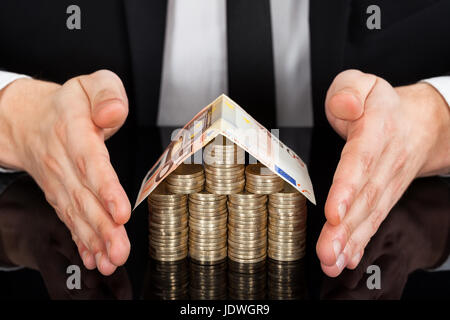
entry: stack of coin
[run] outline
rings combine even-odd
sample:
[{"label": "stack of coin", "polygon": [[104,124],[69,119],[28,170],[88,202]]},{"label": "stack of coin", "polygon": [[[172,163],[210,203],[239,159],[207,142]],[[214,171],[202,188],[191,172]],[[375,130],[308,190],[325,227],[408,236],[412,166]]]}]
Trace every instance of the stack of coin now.
[{"label": "stack of coin", "polygon": [[149,213],[149,251],[152,258],[161,261],[176,261],[187,257],[188,249],[188,220],[187,195],[179,194],[174,194],[168,191],[166,183],[162,182],[150,195],[148,199]]},{"label": "stack of coin", "polygon": [[285,261],[293,261],[302,258],[305,254],[306,232],[306,218],[307,214],[306,203],[306,198],[293,187],[286,183],[282,191],[269,195],[269,200],[268,209],[269,213],[268,234],[268,256],[274,260]]},{"label": "stack of coin", "polygon": [[279,191],[283,189],[284,185],[284,180],[270,170],[270,169],[259,163],[257,164],[251,164],[247,166],[245,171],[246,179],[246,183],[245,187],[247,191],[257,194],[271,194]]},{"label": "stack of coin", "polygon": [[173,193],[180,194],[188,194],[198,192],[203,190],[204,184],[204,173],[203,166],[198,164],[181,164],[166,178],[167,186],[168,190]]},{"label": "stack of coin", "polygon": [[197,193],[189,194],[189,252],[191,259],[201,263],[214,263],[225,259],[227,255],[227,217],[226,196],[209,193],[208,191],[204,191]]},{"label": "stack of coin", "polygon": [[237,193],[243,190],[245,183],[244,167],[245,165],[245,151],[222,136],[219,136],[206,146],[204,152],[204,156],[206,183],[206,190],[212,193],[219,194],[232,194]]},{"label": "stack of coin", "polygon": [[237,300],[261,300],[265,298],[266,294],[266,260],[254,263],[241,263],[228,260],[228,294],[230,299]]},{"label": "stack of coin", "polygon": [[268,285],[268,298],[272,300],[292,300],[305,299],[307,295],[305,269],[305,263],[304,259],[286,262],[284,261],[276,261],[271,259],[267,259],[268,271],[268,275],[267,279]]},{"label": "stack of coin", "polygon": [[231,260],[242,263],[255,263],[266,259],[267,241],[267,196],[254,194],[244,191],[237,194],[229,195],[228,206],[228,256]]},{"label": "stack of coin", "polygon": [[198,264],[191,260],[190,267],[190,285],[189,287],[190,299],[197,300],[222,300],[227,298],[227,261],[225,260],[218,264],[212,265],[206,265]]},{"label": "stack of coin", "polygon": [[185,300],[188,298],[189,286],[188,288],[189,280],[188,264],[187,259],[185,259],[173,262],[168,261],[166,262],[162,262],[151,259],[150,258],[143,292],[143,299],[160,300],[178,300],[182,299]]}]

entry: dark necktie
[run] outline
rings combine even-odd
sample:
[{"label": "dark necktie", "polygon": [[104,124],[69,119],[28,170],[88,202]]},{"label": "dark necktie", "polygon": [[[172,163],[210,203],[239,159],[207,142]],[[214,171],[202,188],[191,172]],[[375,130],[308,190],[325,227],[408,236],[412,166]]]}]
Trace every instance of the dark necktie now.
[{"label": "dark necktie", "polygon": [[227,27],[228,49],[228,62],[229,96],[245,109],[249,114],[268,129],[274,128],[276,124],[275,97],[275,88],[270,8],[270,0],[227,0]]}]

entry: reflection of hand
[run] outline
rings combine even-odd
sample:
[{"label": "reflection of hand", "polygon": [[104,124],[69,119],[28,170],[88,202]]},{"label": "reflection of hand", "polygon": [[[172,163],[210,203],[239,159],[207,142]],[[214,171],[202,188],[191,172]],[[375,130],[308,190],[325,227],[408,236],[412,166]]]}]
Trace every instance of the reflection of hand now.
[{"label": "reflection of hand", "polygon": [[[426,269],[439,266],[449,255],[449,246],[448,239],[450,227],[450,202],[448,198],[448,186],[436,179],[419,179],[413,183],[406,194],[393,209],[367,247],[364,255],[355,270],[345,270],[338,278],[325,278],[321,296],[326,299],[397,299],[401,298],[404,288],[410,274],[419,269]],[[377,290],[369,290],[366,283],[369,276],[366,272],[369,265],[376,265],[380,268],[381,276],[381,288]]]},{"label": "reflection of hand", "polygon": [[450,112],[446,103],[436,90],[427,84],[420,83],[406,87],[394,88],[384,80],[372,75],[353,70],[349,70],[338,75],[328,91],[326,102],[326,112],[329,122],[338,133],[347,140],[341,156],[325,206],[325,214],[327,219],[317,243],[317,253],[324,271],[328,276],[337,276],[345,267],[354,268],[358,265],[365,247],[391,209],[414,178],[439,172],[446,172],[450,167]]},{"label": "reflection of hand", "polygon": [[70,230],[86,267],[92,269],[96,267],[105,275],[113,273],[116,267],[123,264],[129,255],[130,245],[123,224],[129,219],[131,210],[129,201],[109,160],[109,154],[103,141],[114,134],[122,125],[127,117],[128,109],[127,97],[121,81],[114,73],[103,70],[89,75],[73,78],[62,85],[27,79],[16,80],[0,93],[0,164],[27,171],[36,181],[45,193],[47,200],[55,209],[59,217]]},{"label": "reflection of hand", "polygon": [[[6,192],[0,196],[0,233],[2,237],[0,247],[4,248],[8,263],[31,268],[39,271],[41,274],[50,296],[56,299],[91,299],[112,298],[127,299],[131,298],[131,290],[128,277],[124,268],[119,268],[114,275],[107,277],[101,275],[96,271],[91,271],[83,268],[77,249],[71,238],[70,233],[64,225],[57,217],[53,209],[48,205],[39,189],[31,179],[25,177],[16,182],[8,188]],[[68,290],[66,284],[67,279],[69,275],[66,271],[69,265],[76,265],[81,266],[81,290]]]}]

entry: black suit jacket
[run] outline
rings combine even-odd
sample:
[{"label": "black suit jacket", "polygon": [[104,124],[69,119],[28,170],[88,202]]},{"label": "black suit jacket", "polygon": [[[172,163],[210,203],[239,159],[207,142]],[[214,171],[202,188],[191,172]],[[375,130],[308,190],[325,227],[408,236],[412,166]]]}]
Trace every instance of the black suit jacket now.
[{"label": "black suit jacket", "polygon": [[[156,119],[160,85],[166,10],[166,0],[8,0],[1,0],[0,5],[0,69],[18,72],[61,83],[73,76],[92,72],[101,68],[111,69],[123,79],[132,105],[138,106],[131,111],[131,121],[138,119],[140,123],[154,124]],[[412,83],[424,78],[446,74],[450,71],[450,0],[310,0],[310,24],[313,96],[315,126],[327,126],[323,107],[326,91],[335,75],[345,69],[354,68],[373,73],[390,81],[394,86]],[[73,3],[81,7],[82,30],[68,30],[66,26],[66,8]],[[368,30],[366,26],[367,6],[377,4],[381,9],[382,30]]]}]

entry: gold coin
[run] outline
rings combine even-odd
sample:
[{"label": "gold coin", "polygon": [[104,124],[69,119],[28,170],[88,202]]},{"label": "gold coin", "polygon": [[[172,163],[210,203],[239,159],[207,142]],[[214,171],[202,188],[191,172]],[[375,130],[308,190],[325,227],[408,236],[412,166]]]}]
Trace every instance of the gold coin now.
[{"label": "gold coin", "polygon": [[226,224],[220,225],[199,225],[194,223],[190,223],[189,226],[190,229],[197,233],[200,233],[201,231],[206,232],[223,232],[224,228],[225,230],[227,229],[227,225]]},{"label": "gold coin", "polygon": [[227,242],[227,238],[226,237],[212,238],[195,238],[191,236],[189,239],[189,244],[195,245],[197,244],[202,245],[206,245],[216,247],[219,245],[228,243]]},{"label": "gold coin", "polygon": [[179,200],[181,201],[182,199],[186,198],[186,196],[172,193],[167,188],[166,182],[162,182],[155,188],[149,196],[150,200],[155,200],[164,201],[168,199]]},{"label": "gold coin", "polygon": [[304,233],[304,230],[288,231],[286,231],[282,229],[276,229],[269,225],[268,230],[268,232],[275,234],[281,237],[281,236],[285,237],[289,237],[297,235],[300,233]]},{"label": "gold coin", "polygon": [[266,241],[252,242],[238,242],[231,240],[233,239],[228,239],[228,245],[236,249],[240,249],[243,248],[248,250],[252,249],[256,249],[261,248],[267,246],[267,242]]},{"label": "gold coin", "polygon": [[219,189],[212,187],[208,187],[210,186],[206,185],[205,189],[213,193],[218,194],[226,195],[229,194],[237,193],[243,190],[244,186],[239,186],[235,188],[223,189]]},{"label": "gold coin", "polygon": [[209,219],[206,220],[202,219],[198,219],[191,216],[189,219],[189,223],[191,224],[192,223],[198,225],[222,225],[226,224],[227,220],[227,216],[223,216],[219,217],[218,218],[213,220]]},{"label": "gold coin", "polygon": [[295,219],[278,219],[278,218],[271,215],[269,215],[268,222],[274,226],[282,226],[289,225],[287,226],[301,225],[305,225],[306,223],[306,218],[299,216],[301,217],[295,217]]},{"label": "gold coin", "polygon": [[247,190],[252,189],[269,189],[271,190],[276,189],[278,192],[282,187],[282,183],[258,183],[258,184],[252,181],[247,179],[246,182]]},{"label": "gold coin", "polygon": [[295,261],[300,259],[304,257],[305,253],[303,253],[297,256],[289,257],[279,256],[269,253],[268,252],[268,257],[274,260],[283,261]]},{"label": "gold coin", "polygon": [[186,195],[179,195],[182,196],[181,199],[173,199],[169,198],[161,201],[162,200],[156,200],[149,197],[148,200],[147,199],[149,205],[159,207],[166,207],[179,206],[186,203],[187,197]]},{"label": "gold coin", "polygon": [[222,180],[221,182],[219,179],[209,181],[208,179],[206,182],[206,186],[214,187],[214,188],[218,189],[222,189],[231,187],[244,186],[245,184],[245,179],[242,179],[234,182],[230,182],[228,183]]},{"label": "gold coin", "polygon": [[219,165],[209,164],[205,163],[205,169],[207,169],[210,171],[218,172],[221,171],[232,171],[241,170],[246,167],[245,166],[244,164],[233,164]]},{"label": "gold coin", "polygon": [[204,185],[193,188],[178,188],[171,185],[168,185],[169,190],[170,190],[175,193],[182,194],[186,194],[195,193],[201,191],[203,188],[203,186]]},{"label": "gold coin", "polygon": [[227,208],[226,206],[226,202],[219,203],[215,205],[215,204],[204,205],[193,203],[195,202],[190,202],[188,207],[189,207],[190,210],[199,211],[214,211],[212,210],[221,211]]},{"label": "gold coin", "polygon": [[155,218],[154,216],[150,216],[149,219],[149,226],[156,225],[156,226],[167,225],[168,227],[172,227],[178,225],[186,224],[188,220],[188,219],[187,215],[181,218],[171,219],[167,219],[167,217],[164,219]]},{"label": "gold coin", "polygon": [[257,263],[266,259],[266,254],[258,258],[250,259],[245,259],[237,258],[233,256],[229,255],[229,259],[236,262],[241,263]]},{"label": "gold coin", "polygon": [[240,259],[252,259],[257,258],[263,255],[266,255],[267,251],[267,247],[261,248],[259,248],[255,250],[251,249],[247,250],[240,250],[242,249],[237,250],[232,247],[228,246],[228,255]]},{"label": "gold coin", "polygon": [[243,233],[238,232],[233,228],[229,228],[228,231],[228,237],[233,237],[245,239],[254,239],[263,237],[267,236],[267,229],[265,228],[261,230],[255,231],[251,231]]},{"label": "gold coin", "polygon": [[169,190],[173,187],[178,187],[195,188],[201,186],[203,186],[205,180],[203,177],[200,179],[191,179],[167,179],[166,181],[169,186]]},{"label": "gold coin", "polygon": [[300,239],[305,238],[306,233],[302,232],[298,232],[297,234],[291,234],[288,236],[284,236],[277,233],[271,230],[268,230],[268,237],[273,240],[276,241],[287,241],[291,242],[293,241],[297,241]]},{"label": "gold coin", "polygon": [[240,205],[230,202],[228,202],[227,205],[228,208],[233,210],[236,211],[248,211],[246,210],[258,211],[262,210],[267,211],[265,203],[251,204],[244,205]]},{"label": "gold coin", "polygon": [[301,206],[295,204],[291,204],[275,205],[273,203],[269,202],[268,207],[275,210],[294,210],[299,211],[304,208]]},{"label": "gold coin", "polygon": [[306,209],[306,200],[302,199],[297,199],[289,198],[285,199],[281,198],[271,198],[272,194],[270,195],[269,196],[269,202],[275,207],[280,206],[291,205],[295,205],[299,207],[299,208],[303,208]]},{"label": "gold coin", "polygon": [[270,194],[278,191],[278,188],[274,187],[275,188],[255,188],[250,185],[246,184],[245,189],[250,192],[252,192],[256,194]]},{"label": "gold coin", "polygon": [[233,202],[233,201],[246,200],[259,199],[263,200],[262,199],[266,200],[267,198],[266,196],[262,195],[258,195],[244,191],[242,192],[229,197],[229,200]]},{"label": "gold coin", "polygon": [[195,199],[201,201],[214,201],[226,199],[226,196],[219,196],[215,194],[210,193],[206,191],[201,191],[201,192],[190,194],[189,197],[191,199]]},{"label": "gold coin", "polygon": [[278,176],[274,173],[268,168],[262,164],[260,163],[256,163],[258,164],[250,164],[246,166],[246,174],[248,174],[250,176],[257,176],[259,177],[264,176],[268,178],[271,177],[276,177]]},{"label": "gold coin", "polygon": [[196,230],[190,229],[189,233],[189,237],[193,239],[217,239],[226,238],[227,236],[227,227],[219,232],[215,231],[214,232],[207,230]]},{"label": "gold coin", "polygon": [[204,175],[203,166],[199,164],[187,164],[181,163],[169,176],[176,178],[190,179]]},{"label": "gold coin", "polygon": [[258,179],[250,178],[247,174],[246,179],[247,183],[254,186],[259,187],[266,187],[275,186],[279,187],[279,190],[282,190],[283,187],[285,182],[280,178],[277,177],[277,179]]},{"label": "gold coin", "polygon": [[291,185],[289,183],[285,183],[284,189],[277,193],[270,196],[275,199],[280,198],[284,199],[291,198],[298,199],[296,198],[306,199],[300,192]]},{"label": "gold coin", "polygon": [[187,235],[188,231],[188,227],[183,227],[185,228],[179,229],[178,228],[175,230],[171,229],[169,230],[166,228],[161,229],[157,229],[149,228],[149,232],[150,236],[155,235],[153,236],[170,237],[174,237],[178,236]]},{"label": "gold coin", "polygon": [[225,252],[227,251],[227,247],[226,246],[222,248],[218,248],[217,250],[206,250],[208,251],[198,249],[194,247],[193,249],[192,247],[191,253],[198,253],[199,255],[203,254],[206,255],[210,254],[211,255]]}]

